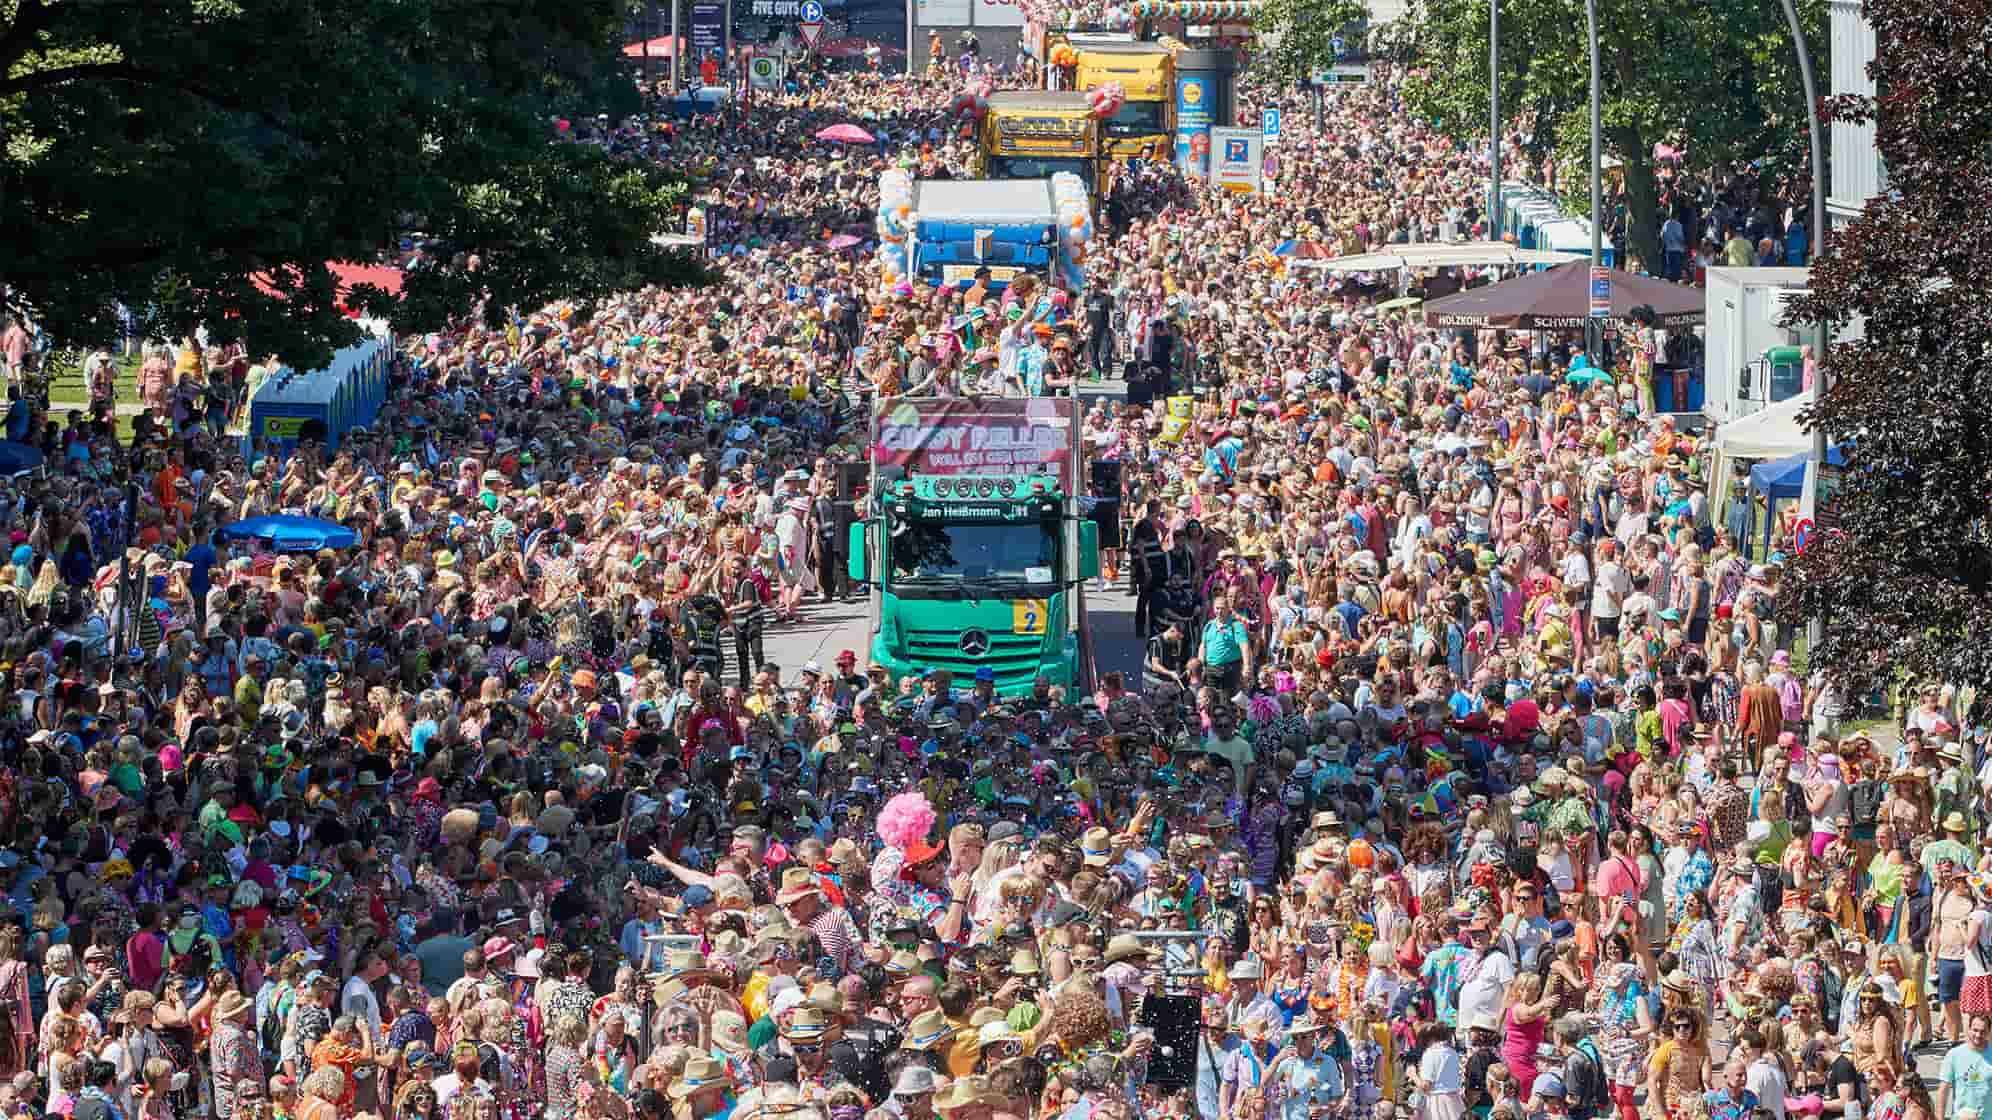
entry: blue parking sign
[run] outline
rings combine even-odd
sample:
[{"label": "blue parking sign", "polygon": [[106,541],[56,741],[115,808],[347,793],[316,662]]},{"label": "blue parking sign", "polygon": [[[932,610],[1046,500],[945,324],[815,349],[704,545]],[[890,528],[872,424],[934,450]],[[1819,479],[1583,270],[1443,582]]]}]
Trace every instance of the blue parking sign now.
[{"label": "blue parking sign", "polygon": [[1278,108],[1267,108],[1262,110],[1262,135],[1265,143],[1270,145],[1278,141],[1281,135],[1283,120],[1282,111]]}]

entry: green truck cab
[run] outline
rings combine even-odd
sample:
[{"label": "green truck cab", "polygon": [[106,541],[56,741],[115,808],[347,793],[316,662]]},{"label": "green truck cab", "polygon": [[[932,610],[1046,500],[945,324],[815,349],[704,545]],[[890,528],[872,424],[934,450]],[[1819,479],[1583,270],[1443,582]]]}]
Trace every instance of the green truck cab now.
[{"label": "green truck cab", "polygon": [[886,668],[896,678],[944,668],[964,682],[984,667],[992,670],[999,695],[1028,695],[1040,674],[1067,688],[1091,688],[1092,657],[1086,617],[1085,582],[1099,573],[1097,525],[1080,515],[1079,415],[1073,400],[1056,398],[897,398],[874,413],[868,516],[850,527],[849,576],[873,585],[871,663]]}]

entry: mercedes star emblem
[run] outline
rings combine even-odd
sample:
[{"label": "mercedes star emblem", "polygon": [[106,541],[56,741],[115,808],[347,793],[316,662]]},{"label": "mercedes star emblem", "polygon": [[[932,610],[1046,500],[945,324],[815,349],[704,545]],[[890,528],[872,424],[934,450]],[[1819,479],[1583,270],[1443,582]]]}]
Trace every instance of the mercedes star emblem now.
[{"label": "mercedes star emblem", "polygon": [[963,633],[958,646],[964,654],[971,656],[980,656],[988,652],[991,643],[988,633],[979,629],[969,629]]}]

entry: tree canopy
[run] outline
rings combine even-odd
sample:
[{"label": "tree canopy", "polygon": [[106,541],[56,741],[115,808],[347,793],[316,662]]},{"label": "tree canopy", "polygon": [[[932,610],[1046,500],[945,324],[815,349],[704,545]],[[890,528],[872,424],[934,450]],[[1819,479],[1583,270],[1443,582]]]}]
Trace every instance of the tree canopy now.
[{"label": "tree canopy", "polygon": [[615,160],[594,146],[553,142],[555,116],[628,103],[629,82],[617,76],[622,0],[350,0],[335,6],[284,0],[0,0],[0,216],[10,243],[0,268],[10,310],[25,311],[64,345],[100,342],[119,336],[117,307],[129,308],[146,336],[181,337],[198,325],[304,367],[320,362],[357,331],[338,308],[328,261],[369,262],[413,233],[443,245],[441,266],[409,272],[401,300],[365,285],[340,298],[409,332],[433,328],[483,298],[488,316],[553,299],[583,300],[648,283],[696,282],[699,265],[651,245],[649,237],[669,224],[683,192],[664,170]]},{"label": "tree canopy", "polygon": [[[1598,0],[1601,77],[1601,149],[1622,168],[1628,212],[1628,249],[1656,269],[1659,187],[1652,148],[1661,141],[1685,150],[1690,168],[1729,165],[1763,157],[1804,160],[1806,107],[1788,29],[1777,0],[1730,4],[1704,0]],[[1501,0],[1501,92],[1506,120],[1532,118],[1535,154],[1558,153],[1562,166],[1578,170],[1560,183],[1581,212],[1588,209],[1588,35],[1584,0]],[[1489,99],[1489,3],[1418,0],[1411,16],[1419,76],[1409,84],[1408,102],[1458,139],[1485,141]],[[1823,42],[1824,6],[1821,0],[1800,0],[1799,10],[1815,55]]]},{"label": "tree canopy", "polygon": [[1367,6],[1358,0],[1262,0],[1255,22],[1268,47],[1260,56],[1261,63],[1277,76],[1288,81],[1299,80],[1336,63],[1339,49],[1351,48],[1358,21],[1364,17]]},{"label": "tree canopy", "polygon": [[1992,492],[1992,339],[1992,262],[1983,251],[1992,221],[1967,202],[1992,193],[1992,69],[1985,65],[1985,44],[1992,39],[1992,7],[1963,0],[1866,0],[1878,52],[1870,71],[1885,98],[1836,98],[1830,108],[1841,120],[1873,120],[1888,174],[1888,193],[1871,200],[1862,216],[1836,231],[1810,274],[1810,295],[1793,306],[1789,320],[1859,326],[1859,339],[1832,344],[1820,365],[1831,388],[1800,420],[1836,435],[1848,460],[1840,487],[1821,509],[1820,525],[1830,527],[1795,563],[1792,591],[1781,605],[1790,620],[1825,619],[1825,640],[1810,652],[1811,664],[1851,681],[1876,681],[1900,672],[1987,690],[1992,678],[1992,528],[1986,521]]}]

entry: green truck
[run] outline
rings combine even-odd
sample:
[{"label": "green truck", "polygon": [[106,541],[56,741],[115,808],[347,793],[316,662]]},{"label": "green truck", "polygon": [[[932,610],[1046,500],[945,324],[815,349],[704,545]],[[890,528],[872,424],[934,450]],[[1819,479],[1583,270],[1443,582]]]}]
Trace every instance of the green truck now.
[{"label": "green truck", "polygon": [[853,580],[873,585],[871,661],[899,677],[944,668],[964,683],[985,667],[993,672],[998,695],[1028,694],[1041,674],[1057,685],[1090,689],[1093,677],[1084,584],[1099,574],[1097,525],[1079,512],[1083,446],[1077,402],[1069,398],[896,398],[874,408],[870,434],[871,472],[864,518],[850,527],[848,571]]}]

